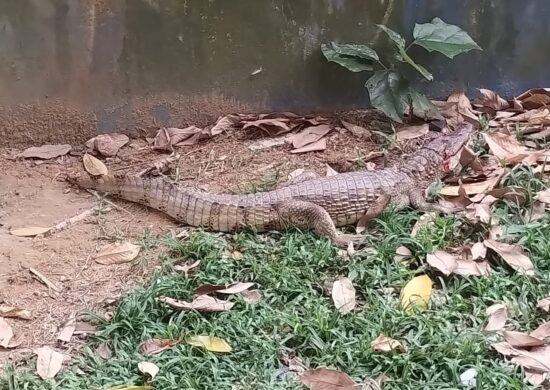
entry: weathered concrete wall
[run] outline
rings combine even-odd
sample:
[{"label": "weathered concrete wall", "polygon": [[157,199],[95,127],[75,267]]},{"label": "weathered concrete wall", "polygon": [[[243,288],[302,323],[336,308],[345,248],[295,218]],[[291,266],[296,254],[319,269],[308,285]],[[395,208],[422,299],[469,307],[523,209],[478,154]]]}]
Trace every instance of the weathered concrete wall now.
[{"label": "weathered concrete wall", "polygon": [[[434,74],[436,81],[420,87],[434,97],[444,96],[453,88],[493,88],[506,95],[512,95],[532,86],[549,86],[550,74],[546,69],[550,54],[550,3],[546,0],[264,0],[5,0],[0,3],[0,144],[37,143],[65,138],[69,142],[80,141],[97,132],[120,130],[135,132],[155,124],[178,125],[208,123],[218,115],[233,111],[278,110],[312,111],[360,107],[369,104],[363,85],[369,74],[352,74],[324,60],[319,49],[320,43],[332,40],[354,43],[370,43],[383,48],[384,37],[378,34],[375,24],[386,23],[409,38],[415,22],[426,22],[437,16],[468,31],[484,50],[467,53],[451,61],[440,55],[414,48],[413,55]],[[251,77],[251,72],[262,67],[261,73]]]}]

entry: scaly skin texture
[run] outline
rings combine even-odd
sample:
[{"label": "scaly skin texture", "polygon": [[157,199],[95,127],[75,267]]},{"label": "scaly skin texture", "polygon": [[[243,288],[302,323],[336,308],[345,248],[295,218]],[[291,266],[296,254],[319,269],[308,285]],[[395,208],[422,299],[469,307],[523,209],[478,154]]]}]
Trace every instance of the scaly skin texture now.
[{"label": "scaly skin texture", "polygon": [[453,132],[436,136],[408,159],[392,167],[380,170],[344,173],[328,177],[313,178],[309,172],[269,192],[241,195],[215,194],[182,187],[159,179],[134,176],[108,176],[94,177],[83,175],[69,179],[81,187],[109,193],[120,198],[142,204],[163,212],[186,225],[205,228],[212,231],[231,232],[247,226],[261,232],[292,226],[314,230],[318,234],[329,238],[342,247],[352,241],[357,241],[360,236],[339,234],[335,227],[354,224],[362,217],[369,219],[375,218],[390,204],[399,209],[410,205],[424,211],[451,212],[440,205],[426,202],[424,193],[429,184],[446,173],[447,159],[459,153],[468,140],[471,131],[471,127],[463,127]]}]

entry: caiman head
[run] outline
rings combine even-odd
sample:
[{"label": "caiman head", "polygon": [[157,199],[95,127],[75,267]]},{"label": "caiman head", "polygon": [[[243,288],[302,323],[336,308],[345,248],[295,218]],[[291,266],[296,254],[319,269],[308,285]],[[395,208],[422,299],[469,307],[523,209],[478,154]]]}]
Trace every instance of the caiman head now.
[{"label": "caiman head", "polygon": [[420,148],[409,160],[405,165],[411,165],[411,169],[417,174],[424,174],[422,176],[439,177],[448,173],[450,160],[461,152],[464,146],[466,146],[473,131],[473,126],[469,124],[463,124],[455,130],[446,132],[432,134],[429,141]]}]

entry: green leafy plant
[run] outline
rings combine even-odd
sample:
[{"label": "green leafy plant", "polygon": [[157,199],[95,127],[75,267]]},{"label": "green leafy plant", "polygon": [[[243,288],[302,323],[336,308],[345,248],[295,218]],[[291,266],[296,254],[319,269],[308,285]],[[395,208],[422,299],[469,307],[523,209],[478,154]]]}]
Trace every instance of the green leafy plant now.
[{"label": "green leafy plant", "polygon": [[429,23],[415,25],[413,32],[414,41],[407,45],[406,40],[398,33],[383,25],[378,25],[387,35],[396,49],[387,60],[388,66],[383,62],[376,51],[367,45],[351,44],[342,44],[334,42],[321,44],[321,49],[327,60],[338,64],[353,72],[371,71],[375,73],[367,81],[365,85],[368,91],[372,105],[386,114],[389,118],[401,123],[405,113],[425,118],[442,119],[437,109],[425,95],[414,89],[399,70],[401,64],[407,64],[411,66],[427,80],[432,81],[434,76],[425,68],[413,60],[408,53],[409,49],[414,45],[422,47],[429,52],[437,51],[451,59],[457,55],[472,50],[482,50],[468,34],[457,26],[449,24],[436,17]]}]

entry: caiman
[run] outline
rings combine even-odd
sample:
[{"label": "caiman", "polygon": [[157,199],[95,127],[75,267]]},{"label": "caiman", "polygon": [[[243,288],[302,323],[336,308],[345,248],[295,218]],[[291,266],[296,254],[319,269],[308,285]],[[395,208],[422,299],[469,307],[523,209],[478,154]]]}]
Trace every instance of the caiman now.
[{"label": "caiman", "polygon": [[363,236],[339,233],[336,227],[354,224],[363,217],[369,219],[376,217],[389,205],[401,209],[409,205],[420,210],[447,213],[454,211],[440,204],[426,201],[425,190],[432,182],[448,173],[449,159],[458,154],[467,143],[472,130],[471,126],[463,126],[456,130],[434,136],[407,159],[387,168],[378,170],[349,172],[326,177],[313,178],[309,175],[300,176],[271,191],[251,194],[234,195],[210,193],[168,182],[158,178],[148,178],[136,176],[91,176],[84,174],[69,179],[82,188],[106,192],[117,197],[144,205],[165,213],[181,223],[213,231],[232,232],[247,226],[258,232],[280,229],[291,226],[303,229],[310,229],[341,246],[357,241]]}]

